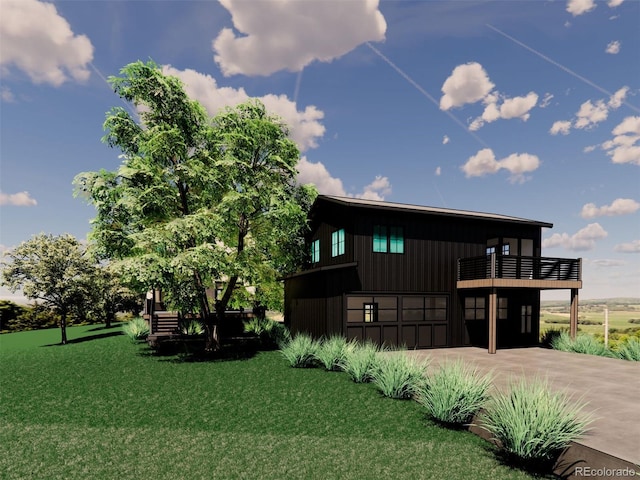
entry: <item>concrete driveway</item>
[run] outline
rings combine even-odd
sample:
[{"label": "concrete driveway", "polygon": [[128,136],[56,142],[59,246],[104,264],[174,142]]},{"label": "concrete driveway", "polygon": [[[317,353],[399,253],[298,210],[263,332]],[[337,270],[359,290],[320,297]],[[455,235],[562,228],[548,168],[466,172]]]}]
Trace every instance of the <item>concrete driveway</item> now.
[{"label": "concrete driveway", "polygon": [[640,362],[635,362],[559,351],[541,348],[523,348],[499,350],[493,355],[488,354],[486,349],[470,347],[445,349],[413,350],[406,353],[421,358],[431,358],[430,369],[445,361],[460,358],[466,363],[477,367],[481,373],[494,371],[494,387],[503,389],[508,386],[510,379],[526,376],[532,378],[536,376],[547,378],[552,388],[563,390],[577,399],[581,398],[588,403],[585,411],[593,413],[596,419],[591,426],[591,431],[577,443],[637,465],[640,465]]}]

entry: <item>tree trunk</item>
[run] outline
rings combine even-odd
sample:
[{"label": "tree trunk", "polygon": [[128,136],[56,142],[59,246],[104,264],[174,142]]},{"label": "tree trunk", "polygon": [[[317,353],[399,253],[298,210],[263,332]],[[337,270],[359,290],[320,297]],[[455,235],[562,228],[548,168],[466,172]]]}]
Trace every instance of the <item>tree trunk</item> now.
[{"label": "tree trunk", "polygon": [[105,324],[105,328],[107,329],[111,328],[112,320],[113,316],[110,311],[106,313]]},{"label": "tree trunk", "polygon": [[67,344],[66,325],[66,313],[62,313],[61,316],[60,326],[61,330],[61,344],[63,345]]}]

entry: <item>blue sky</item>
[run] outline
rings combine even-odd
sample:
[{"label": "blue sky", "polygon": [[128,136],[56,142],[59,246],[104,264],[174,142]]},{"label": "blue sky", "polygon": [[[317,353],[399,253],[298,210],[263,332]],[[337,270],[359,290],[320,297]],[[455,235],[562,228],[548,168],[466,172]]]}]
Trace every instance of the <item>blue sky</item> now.
[{"label": "blue sky", "polygon": [[[149,58],[183,80],[189,93],[212,113],[250,97],[261,97],[269,109],[287,122],[302,152],[299,181],[316,183],[321,193],[357,196],[399,202],[506,214],[554,223],[554,228],[543,232],[545,256],[584,258],[582,299],[640,294],[640,6],[638,0],[474,1],[279,0],[245,1],[74,1],[0,0],[0,249],[5,251],[40,232],[86,237],[95,210],[72,196],[72,179],[78,172],[117,168],[118,153],[100,142],[106,110],[121,104],[104,80],[128,63]],[[567,291],[544,298],[568,298]]]}]

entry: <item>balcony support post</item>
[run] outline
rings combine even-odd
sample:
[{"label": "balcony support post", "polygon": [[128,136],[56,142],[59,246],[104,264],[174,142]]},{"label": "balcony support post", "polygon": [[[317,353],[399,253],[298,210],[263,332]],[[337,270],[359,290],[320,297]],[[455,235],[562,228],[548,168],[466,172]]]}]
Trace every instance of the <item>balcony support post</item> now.
[{"label": "balcony support post", "polygon": [[578,326],[578,294],[579,290],[576,288],[572,288],[571,291],[570,317],[570,336],[573,340],[576,338]]},{"label": "balcony support post", "polygon": [[492,288],[489,295],[489,309],[488,332],[488,354],[495,354],[497,349],[497,303],[497,288]]}]

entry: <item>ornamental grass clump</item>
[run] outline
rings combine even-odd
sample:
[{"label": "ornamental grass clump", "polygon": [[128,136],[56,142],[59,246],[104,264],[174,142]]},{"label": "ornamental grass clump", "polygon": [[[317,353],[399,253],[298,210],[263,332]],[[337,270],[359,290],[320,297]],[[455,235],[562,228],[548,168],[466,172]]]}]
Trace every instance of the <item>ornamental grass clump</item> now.
[{"label": "ornamental grass clump", "polygon": [[381,356],[380,360],[373,373],[373,382],[379,391],[386,397],[397,399],[410,399],[423,388],[425,378],[424,373],[427,365],[427,361],[422,363],[400,351]]},{"label": "ornamental grass clump", "polygon": [[617,352],[618,357],[625,360],[634,361],[640,361],[640,340],[636,337],[629,337],[626,341],[618,345]]},{"label": "ornamental grass clump", "polygon": [[195,319],[183,319],[180,323],[180,334],[188,336],[199,336],[204,335],[205,331],[203,324],[199,320]]},{"label": "ornamental grass clump", "polygon": [[508,392],[501,391],[494,394],[479,417],[479,422],[484,429],[491,433],[502,449],[508,461],[531,467],[549,465],[570,442],[574,441],[584,434],[593,417],[583,413],[585,402],[572,400],[566,393],[550,390],[548,381],[537,378],[529,383],[523,380],[512,383]]},{"label": "ornamental grass clump", "polygon": [[367,383],[372,381],[375,372],[381,360],[380,351],[382,349],[370,341],[368,341],[363,344],[356,344],[354,348],[348,351],[340,367],[356,383]]},{"label": "ornamental grass clump", "polygon": [[316,366],[316,355],[320,345],[319,341],[312,339],[309,335],[299,333],[288,342],[281,347],[281,353],[293,368],[307,368]]},{"label": "ornamental grass clump", "polygon": [[256,317],[244,323],[244,332],[255,335],[259,337],[263,347],[271,348],[275,347],[280,348],[292,339],[287,327],[281,322],[276,321],[272,319]]},{"label": "ornamental grass clump", "polygon": [[339,335],[334,335],[322,340],[316,352],[315,356],[318,363],[328,371],[340,371],[344,363],[349,352],[355,348],[355,343]]},{"label": "ornamental grass clump", "polygon": [[573,340],[568,333],[564,331],[552,340],[551,344],[554,349],[564,351],[578,353],[608,357],[615,357],[616,355],[601,342],[592,335],[584,333],[578,333]]},{"label": "ornamental grass clump", "polygon": [[137,317],[124,324],[122,328],[125,334],[134,342],[141,341],[146,339],[150,333],[149,325],[142,317]]},{"label": "ornamental grass clump", "polygon": [[462,361],[444,363],[437,371],[426,378],[426,383],[416,396],[417,401],[426,408],[429,415],[438,422],[452,426],[460,426],[471,423],[474,417],[486,403],[489,398],[488,391],[492,382],[491,374],[480,376],[477,369],[465,366]]}]

